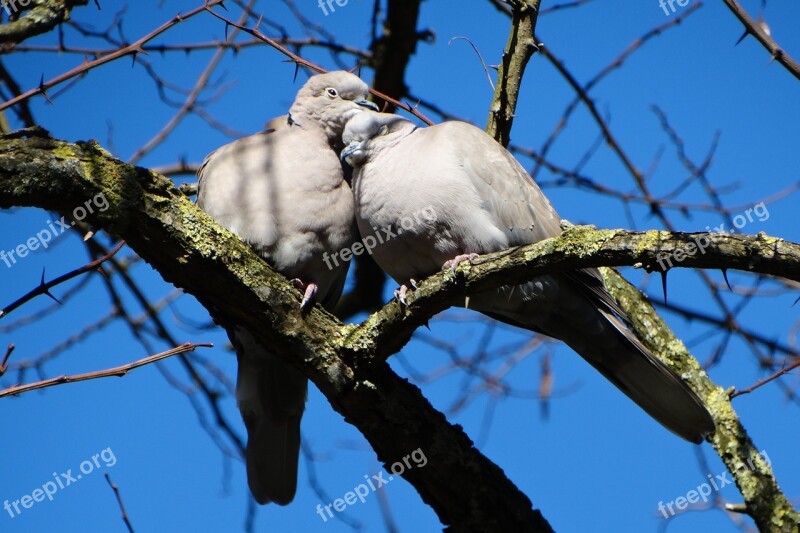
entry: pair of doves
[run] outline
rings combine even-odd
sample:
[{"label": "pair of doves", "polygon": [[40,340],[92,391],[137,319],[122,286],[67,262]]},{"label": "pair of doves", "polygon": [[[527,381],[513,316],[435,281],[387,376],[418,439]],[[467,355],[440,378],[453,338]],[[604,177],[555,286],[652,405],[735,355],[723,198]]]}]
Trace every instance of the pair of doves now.
[{"label": "pair of doves", "polygon": [[[472,257],[560,235],[560,218],[541,191],[513,156],[482,130],[457,120],[421,129],[400,116],[375,112],[364,81],[352,74],[342,71],[312,76],[300,90],[287,115],[271,120],[265,132],[235,141],[209,154],[199,172],[198,204],[219,223],[246,241],[274,268],[304,292],[303,308],[317,301],[330,311],[341,295],[349,263],[324,260],[356,242],[353,217],[364,239],[378,228],[399,228],[400,221],[414,220],[372,250],[373,259],[401,286],[401,300],[408,284]],[[628,329],[629,320],[605,288],[595,268],[536,277],[529,282],[470,295],[469,307],[501,321],[562,340],[662,425],[687,440],[698,444],[714,431],[714,421],[692,389],[654,356]],[[238,356],[237,401],[248,432],[246,455],[248,485],[258,503],[289,504],[296,492],[301,420],[307,393],[307,377],[240,327],[227,330]]]}]

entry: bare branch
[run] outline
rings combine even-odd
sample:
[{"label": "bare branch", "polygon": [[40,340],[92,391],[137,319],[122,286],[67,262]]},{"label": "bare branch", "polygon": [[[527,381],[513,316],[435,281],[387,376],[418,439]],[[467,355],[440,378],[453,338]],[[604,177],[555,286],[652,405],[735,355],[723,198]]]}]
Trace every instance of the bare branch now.
[{"label": "bare branch", "polygon": [[48,295],[52,297],[49,293],[50,289],[58,285],[83,274],[97,269],[105,262],[110,259],[126,244],[121,240],[111,252],[104,256],[72,271],[58,277],[48,282],[44,282],[44,273],[42,273],[42,278],[41,282],[37,287],[4,308],[0,312],[0,320],[16,309],[38,296],[43,295]]},{"label": "bare branch", "polygon": [[778,45],[758,22],[752,19],[743,7],[739,4],[737,0],[722,0],[739,20],[744,25],[746,34],[754,36],[771,55],[773,59],[783,66],[795,77],[800,80],[800,65]]},{"label": "bare branch", "polygon": [[180,354],[194,351],[197,347],[213,347],[213,344],[207,343],[185,343],[184,345],[159,353],[128,364],[104,370],[78,374],[69,376],[65,375],[29,384],[13,386],[6,389],[0,390],[0,398],[7,396],[17,395],[34,390],[37,390],[67,383],[72,383],[114,376],[119,377],[124,376],[134,369]]},{"label": "bare branch", "polygon": [[122,518],[124,523],[128,529],[129,533],[134,533],[131,523],[127,514],[117,485],[113,483],[108,473],[103,474],[114,493],[122,514]]},{"label": "bare branch", "polygon": [[486,131],[503,146],[508,146],[510,139],[510,133],[525,69],[529,60],[538,48],[534,35],[539,8],[540,0],[521,0],[513,3],[511,27],[509,36],[498,71],[497,82],[486,127]]},{"label": "bare branch", "polygon": [[51,88],[85,73],[92,69],[129,55],[135,55],[141,52],[143,45],[176,25],[204,11],[208,8],[222,3],[223,0],[207,0],[204,4],[184,14],[179,14],[133,43],[107,55],[85,63],[47,81],[42,81],[38,87],[29,90],[7,101],[0,104],[0,111],[4,110],[36,95],[41,94],[47,98],[46,91]]},{"label": "bare branch", "polygon": [[784,375],[789,373],[800,366],[800,358],[797,361],[788,367],[784,368],[768,377],[759,381],[753,385],[743,390],[735,390],[730,394],[730,398],[732,399],[738,396],[748,394],[768,383]]}]

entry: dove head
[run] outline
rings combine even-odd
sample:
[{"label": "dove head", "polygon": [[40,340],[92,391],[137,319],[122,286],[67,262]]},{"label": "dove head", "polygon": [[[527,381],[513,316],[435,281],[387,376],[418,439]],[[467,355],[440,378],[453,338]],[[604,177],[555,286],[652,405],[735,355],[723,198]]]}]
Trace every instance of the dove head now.
[{"label": "dove head", "polygon": [[357,76],[345,71],[335,71],[313,76],[300,89],[290,110],[291,121],[303,127],[312,127],[317,124],[323,129],[332,146],[340,145],[342,131],[347,120],[364,109],[370,109],[377,110],[377,106],[367,100],[368,94],[368,85]]},{"label": "dove head", "polygon": [[354,168],[361,166],[373,155],[378,151],[390,146],[412,131],[416,128],[413,123],[397,115],[370,111],[365,111],[352,117],[346,124],[342,138],[345,147],[340,157]]}]

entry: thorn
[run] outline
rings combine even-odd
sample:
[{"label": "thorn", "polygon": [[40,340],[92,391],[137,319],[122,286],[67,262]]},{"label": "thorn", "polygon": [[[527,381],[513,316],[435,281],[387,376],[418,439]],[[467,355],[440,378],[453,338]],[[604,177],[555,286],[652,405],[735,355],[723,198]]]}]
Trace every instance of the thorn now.
[{"label": "thorn", "polygon": [[664,303],[667,304],[667,270],[664,270],[660,272],[662,281],[662,289],[664,297]]},{"label": "thorn", "polygon": [[50,290],[45,290],[44,289],[43,294],[49,297],[59,304],[62,305],[63,305],[61,301],[59,300],[48,291]]},{"label": "thorn", "polygon": [[7,363],[9,358],[11,354],[15,349],[15,345],[12,343],[10,343],[3,358],[2,362],[0,362],[0,377],[7,371]]},{"label": "thorn", "polygon": [[226,22],[225,27],[225,41],[229,40],[228,39],[228,35],[229,29],[230,24]]},{"label": "thorn", "polygon": [[[798,303],[799,300],[800,302],[800,297],[798,297],[792,305],[792,307]],[[2,316],[0,313],[0,317]]]},{"label": "thorn", "polygon": [[46,91],[44,82],[44,78],[43,73],[40,79],[40,83],[38,88],[41,93],[45,99],[49,104],[53,105],[52,101],[47,94]]},{"label": "thorn", "polygon": [[112,280],[111,279],[109,273],[101,266],[99,266],[96,271],[105,279],[108,281]]},{"label": "thorn", "polygon": [[732,292],[732,288],[727,276],[727,269],[723,268],[724,269],[721,269],[722,274],[726,282],[726,284],[729,290]]},{"label": "thorn", "polygon": [[49,297],[61,305],[63,305],[61,301],[51,294],[47,288],[44,288],[46,284],[45,281],[45,270],[43,267],[43,270],[40,282],[40,286],[39,286],[42,291],[42,295],[43,294]]},{"label": "thorn", "polygon": [[299,72],[300,66],[296,61],[295,63],[295,69],[293,77],[293,83],[296,83],[297,79],[297,76]]},{"label": "thorn", "polygon": [[739,38],[735,44],[735,46],[736,46],[742,42],[750,33],[748,30],[745,30],[741,37]]},{"label": "thorn", "polygon": [[99,3],[99,0],[94,0],[94,2],[98,10],[101,10],[101,7]]},{"label": "thorn", "polygon": [[429,321],[428,320],[424,320],[426,321],[421,325],[423,326],[427,329],[429,330],[427,331],[432,331],[429,325]]}]

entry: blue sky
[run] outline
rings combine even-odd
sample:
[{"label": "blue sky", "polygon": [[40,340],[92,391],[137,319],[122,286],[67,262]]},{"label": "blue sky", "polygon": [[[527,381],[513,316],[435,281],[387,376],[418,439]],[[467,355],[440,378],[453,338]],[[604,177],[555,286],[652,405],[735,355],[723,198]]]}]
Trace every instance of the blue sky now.
[{"label": "blue sky", "polygon": [[[661,526],[657,504],[677,499],[725,470],[709,446],[694,447],[667,433],[568,349],[550,343],[556,394],[544,419],[535,394],[542,352],[512,351],[530,338],[527,333],[498,326],[489,341],[492,352],[509,351],[520,359],[505,379],[523,398],[481,393],[460,409],[453,406],[466,388],[479,384],[461,371],[445,372],[452,360],[430,340],[450,345],[461,358],[475,355],[488,331],[476,315],[450,310],[392,360],[402,375],[440,373],[443,377],[421,386],[428,399],[463,428],[531,499],[557,531],[597,530],[652,531]],[[180,364],[175,360],[137,370],[127,376],[58,387],[2,400],[6,423],[0,449],[0,503],[14,501],[72,470],[72,477],[104,450],[87,474],[13,518],[0,508],[0,531],[124,531],[118,507],[102,474],[107,472],[118,486],[136,531],[214,531],[243,529],[248,500],[243,463],[224,456],[201,425],[214,419],[201,420],[184,394],[168,384],[163,373],[189,383]],[[670,191],[687,176],[650,106],[657,103],[683,138],[690,158],[701,162],[718,131],[722,136],[708,177],[716,187],[732,185],[723,201],[744,210],[799,181],[795,157],[800,139],[800,84],[751,38],[734,47],[743,29],[722,2],[709,2],[678,27],[651,41],[590,93],[619,141],[639,168],[647,171],[663,149],[648,183],[656,194]],[[312,386],[302,430],[315,462],[301,459],[298,495],[290,507],[260,507],[255,521],[257,531],[352,531],[352,523],[367,531],[386,530],[378,501],[385,496],[398,530],[440,530],[436,516],[405,481],[397,479],[346,509],[346,520],[323,520],[315,509],[341,497],[382,469],[366,442]],[[412,94],[437,103],[455,115],[483,126],[492,92],[479,61],[467,43],[452,37],[468,37],[490,65],[497,62],[507,37],[508,21],[486,3],[424,2],[419,26],[435,31],[434,43],[420,43],[406,77]],[[161,129],[173,114],[142,67],[126,59],[95,70],[50,105],[39,97],[31,101],[34,115],[54,136],[70,140],[96,139],[125,160]],[[541,18],[538,36],[584,83],[646,31],[669,20],[655,0],[594,3]],[[209,113],[243,134],[258,131],[269,118],[285,112],[303,78],[292,83],[293,67],[271,48],[259,47],[228,55],[212,80],[226,90],[208,106]],[[112,307],[101,280],[96,275],[60,309],[32,325],[9,332],[8,324],[53,305],[41,297],[0,322],[0,346],[15,343],[12,365],[36,358],[107,315]],[[800,504],[797,409],[773,383],[733,403],[756,445],[768,455],[785,494]],[[574,94],[544,58],[536,55],[528,67],[511,140],[520,146],[540,147]],[[136,342],[124,325],[116,321],[42,365],[43,377],[109,368],[169,348],[153,339],[149,352]],[[539,178],[560,215],[576,223],[642,229],[661,227],[642,206],[634,205],[629,215],[618,201],[570,187],[545,186],[554,178],[544,171]],[[50,278],[88,261],[78,236],[68,233],[9,268],[0,262],[0,306],[9,303],[38,282],[44,268]],[[182,296],[162,316],[179,341],[215,342],[216,348],[197,353],[233,376],[236,364],[220,329],[199,331],[185,324],[208,323],[208,314],[189,296]],[[194,162],[230,139],[192,115],[140,165],[157,166],[184,160]],[[749,329],[788,344],[797,321],[796,292],[753,300],[739,318]],[[371,2],[352,0],[326,16],[312,0],[298,3],[304,15],[346,43],[367,48]],[[4,63],[25,89],[79,64],[80,55],[19,53],[4,57]],[[710,375],[719,385],[745,388],[764,376],[746,345],[734,339]],[[572,168],[598,137],[598,128],[581,107],[551,152],[553,162]],[[125,35],[132,41],[197,2],[130,2],[124,18]],[[53,214],[33,208],[0,213],[0,250],[10,250],[48,226]],[[160,75],[182,87],[191,87],[212,52],[146,55]],[[741,228],[800,242],[796,194],[768,204],[769,217]],[[775,39],[794,57],[800,57],[800,4],[770,2],[765,13]],[[603,147],[581,171],[610,187],[634,192],[634,184],[614,154]],[[224,25],[209,15],[201,15],[169,31],[154,43],[185,43],[224,38]],[[670,273],[670,301],[711,311],[709,294],[690,271]],[[708,360],[717,344],[707,326],[667,315],[668,322],[702,362]],[[730,519],[718,511],[683,513],[669,524],[668,531],[735,530]],[[145,264],[136,263],[131,271],[151,299],[158,300],[173,290]],[[680,230],[702,230],[722,223],[718,216],[699,212],[671,217]],[[103,1],[103,10],[77,8],[74,20],[103,28],[119,7]],[[301,35],[282,2],[260,2],[266,17]],[[327,52],[309,49],[306,57],[328,68],[337,68]],[[226,417],[244,434],[232,397],[222,403]],[[697,184],[679,198],[690,203],[707,202]],[[731,484],[715,493],[727,501],[741,501]],[[649,293],[660,297],[659,280],[645,280]],[[81,281],[76,280],[53,290],[60,298]],[[54,44],[56,36],[44,35],[29,42]],[[629,280],[643,282],[641,272],[625,269]],[[19,373],[10,371],[0,383],[13,385]],[[495,371],[509,359],[504,356],[487,364]],[[139,306],[126,295],[131,314],[141,314]],[[761,2],[749,1],[743,5],[755,15]],[[730,281],[749,284],[749,278],[733,273]],[[67,44],[85,44],[69,30]],[[311,476],[327,496],[312,491]],[[797,374],[782,379],[797,388]],[[40,378],[30,369],[24,381]]]}]

